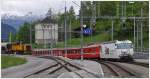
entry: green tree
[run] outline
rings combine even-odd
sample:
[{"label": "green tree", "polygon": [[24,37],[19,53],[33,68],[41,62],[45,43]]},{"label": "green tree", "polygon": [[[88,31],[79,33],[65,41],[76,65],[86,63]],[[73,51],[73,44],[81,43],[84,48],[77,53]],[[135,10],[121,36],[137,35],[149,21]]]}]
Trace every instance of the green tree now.
[{"label": "green tree", "polygon": [[24,43],[30,43],[30,26],[32,30],[32,42],[36,41],[35,40],[35,34],[34,27],[35,23],[30,24],[26,22],[25,22],[20,28],[17,34],[16,35],[16,40]]},{"label": "green tree", "polygon": [[91,3],[93,2],[89,1],[82,1],[81,6],[81,8],[79,12],[80,12],[80,15],[82,10],[82,16],[91,16],[92,14],[92,4]]},{"label": "green tree", "polygon": [[23,42],[24,43],[29,43],[30,41],[30,28],[29,30],[30,24],[28,23],[24,23],[20,28],[18,33],[19,37],[18,35],[19,39],[19,41]]},{"label": "green tree", "polygon": [[68,13],[69,17],[70,20],[71,18],[71,21],[75,20],[75,14],[73,6],[71,6]]}]

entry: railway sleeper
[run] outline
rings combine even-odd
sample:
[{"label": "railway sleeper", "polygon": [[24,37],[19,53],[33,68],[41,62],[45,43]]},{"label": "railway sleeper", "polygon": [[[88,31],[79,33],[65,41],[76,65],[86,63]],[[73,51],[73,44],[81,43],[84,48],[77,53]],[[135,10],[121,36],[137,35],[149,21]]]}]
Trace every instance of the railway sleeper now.
[{"label": "railway sleeper", "polygon": [[113,62],[114,63],[110,62],[106,62],[109,63],[110,63],[120,68],[131,75],[130,77],[139,77],[139,78],[143,75],[141,75],[133,70],[133,69],[130,68],[122,65],[121,64],[117,64]]},{"label": "railway sleeper", "polygon": [[30,76],[33,75],[41,73],[47,70],[48,69],[55,67],[59,65],[58,63],[55,64],[50,66],[41,70],[39,70],[31,74],[24,77],[25,78]]},{"label": "railway sleeper", "polygon": [[129,64],[133,64],[142,66],[148,68],[149,68],[149,64],[147,63],[138,62],[132,61],[134,62],[128,62]]},{"label": "railway sleeper", "polygon": [[64,68],[68,71],[71,72],[71,70],[70,69],[66,67],[67,63],[63,64],[60,64],[60,67],[57,67],[49,72],[48,74],[52,74],[61,69]]},{"label": "railway sleeper", "polygon": [[112,73],[113,71],[115,75],[121,77],[122,75],[117,71],[108,64],[102,62],[100,63],[106,66],[110,69],[111,69]]}]

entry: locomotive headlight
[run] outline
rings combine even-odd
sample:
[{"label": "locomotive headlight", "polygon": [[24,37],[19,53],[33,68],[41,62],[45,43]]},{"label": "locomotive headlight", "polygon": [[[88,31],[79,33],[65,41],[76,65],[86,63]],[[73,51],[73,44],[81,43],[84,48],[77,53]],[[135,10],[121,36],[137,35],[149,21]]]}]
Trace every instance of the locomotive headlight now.
[{"label": "locomotive headlight", "polygon": [[127,51],[121,51],[121,53],[123,56],[127,55]]},{"label": "locomotive headlight", "polygon": [[126,52],[121,52],[122,55],[123,53],[123,55],[128,53]]}]

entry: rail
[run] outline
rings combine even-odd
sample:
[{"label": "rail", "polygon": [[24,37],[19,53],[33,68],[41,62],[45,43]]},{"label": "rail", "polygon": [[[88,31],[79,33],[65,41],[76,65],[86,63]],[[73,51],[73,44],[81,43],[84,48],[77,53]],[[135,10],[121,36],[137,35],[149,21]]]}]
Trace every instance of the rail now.
[{"label": "rail", "polygon": [[115,62],[105,61],[93,60],[103,65],[109,69],[110,69],[110,70],[114,75],[115,76],[120,78],[125,77],[134,77],[139,78],[142,76],[138,73],[137,73],[131,69],[127,67],[120,64],[118,64]]}]

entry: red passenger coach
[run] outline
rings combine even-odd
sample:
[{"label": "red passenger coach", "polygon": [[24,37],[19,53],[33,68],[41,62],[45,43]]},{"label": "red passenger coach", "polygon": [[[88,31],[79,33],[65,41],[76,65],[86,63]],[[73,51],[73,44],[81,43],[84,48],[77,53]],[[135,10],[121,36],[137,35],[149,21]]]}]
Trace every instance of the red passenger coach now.
[{"label": "red passenger coach", "polygon": [[[99,58],[100,56],[100,46],[91,46],[89,47],[84,47],[83,50],[83,58]],[[67,49],[67,58],[73,58],[71,59],[81,58],[81,48],[70,48],[72,49]]]},{"label": "red passenger coach", "polygon": [[[81,48],[68,48],[67,47],[66,52],[65,54],[65,49],[61,48],[55,48],[51,50],[49,49],[36,49],[32,50],[32,55],[37,56],[49,56],[47,55],[52,56],[61,56],[73,59],[76,59],[81,58]],[[101,49],[100,45],[91,45],[93,46],[83,47],[83,58],[100,58],[100,53]]]}]

